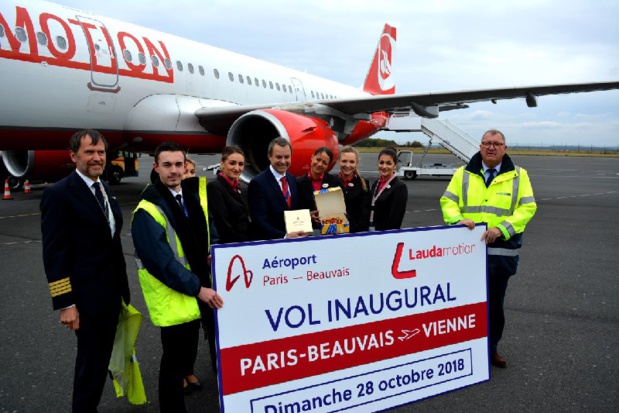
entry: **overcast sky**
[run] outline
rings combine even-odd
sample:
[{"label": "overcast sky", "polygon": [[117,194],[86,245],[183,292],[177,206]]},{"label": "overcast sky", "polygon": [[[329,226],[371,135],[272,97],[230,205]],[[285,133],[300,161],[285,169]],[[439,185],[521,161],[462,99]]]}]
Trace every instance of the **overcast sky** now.
[{"label": "overcast sky", "polygon": [[[361,87],[384,23],[397,27],[397,42],[395,58],[396,92],[430,92],[550,84],[619,80],[619,0],[520,0],[516,1],[448,0],[356,0],[274,0],[258,1],[210,0],[142,1],[110,0],[93,2],[84,0],[58,0],[57,2],[266,60],[354,86]],[[447,119],[477,139],[489,127],[504,130],[509,144],[571,145],[619,147],[619,91],[612,91],[538,98],[539,108],[527,108],[524,100],[474,104],[468,109],[442,113],[440,119]],[[387,134],[386,139],[428,141],[423,134],[403,135]]]}]

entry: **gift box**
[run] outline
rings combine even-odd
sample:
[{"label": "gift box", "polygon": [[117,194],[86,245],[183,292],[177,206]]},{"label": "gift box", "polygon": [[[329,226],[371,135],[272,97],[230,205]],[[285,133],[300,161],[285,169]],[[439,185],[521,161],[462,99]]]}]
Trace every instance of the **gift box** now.
[{"label": "gift box", "polygon": [[289,233],[302,231],[307,235],[312,235],[313,233],[312,223],[309,209],[304,209],[302,210],[288,210],[284,211],[285,222],[286,226],[286,231],[289,235]]},{"label": "gift box", "polygon": [[334,188],[326,188],[314,192],[315,201],[319,213],[321,225],[321,234],[325,235],[330,234],[334,234],[349,233],[349,223],[346,214],[346,208],[342,189],[338,187]]}]

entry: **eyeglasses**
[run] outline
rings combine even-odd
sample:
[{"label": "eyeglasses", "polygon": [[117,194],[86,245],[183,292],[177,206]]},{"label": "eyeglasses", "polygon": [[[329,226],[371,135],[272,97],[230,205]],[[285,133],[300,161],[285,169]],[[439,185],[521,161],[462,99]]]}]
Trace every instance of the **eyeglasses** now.
[{"label": "eyeglasses", "polygon": [[505,145],[503,144],[505,143],[497,142],[481,142],[481,145],[486,148],[490,148],[492,146],[499,148]]}]

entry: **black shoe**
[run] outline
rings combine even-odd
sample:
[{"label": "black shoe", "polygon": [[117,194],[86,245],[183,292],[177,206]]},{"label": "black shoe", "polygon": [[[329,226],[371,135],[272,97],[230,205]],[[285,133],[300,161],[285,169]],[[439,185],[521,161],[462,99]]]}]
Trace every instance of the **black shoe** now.
[{"label": "black shoe", "polygon": [[190,388],[191,391],[201,391],[203,388],[202,384],[200,382],[195,375],[189,376],[195,378],[195,382],[192,382],[186,379],[185,379],[188,385],[187,387]]},{"label": "black shoe", "polygon": [[186,396],[191,394],[193,390],[193,389],[189,383],[184,379],[183,382],[183,394]]}]

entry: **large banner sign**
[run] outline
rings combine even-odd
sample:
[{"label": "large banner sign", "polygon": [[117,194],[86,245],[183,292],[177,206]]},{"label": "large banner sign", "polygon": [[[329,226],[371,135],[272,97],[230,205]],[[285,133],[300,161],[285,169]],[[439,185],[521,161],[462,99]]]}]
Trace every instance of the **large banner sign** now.
[{"label": "large banner sign", "polygon": [[440,227],[240,244],[217,245],[213,249],[214,285],[224,300],[224,307],[217,311],[220,407],[224,412],[282,413],[347,411],[364,412],[379,411],[480,382],[489,379],[486,277],[486,245],[479,240],[486,226],[478,226],[472,231],[463,227]]}]

